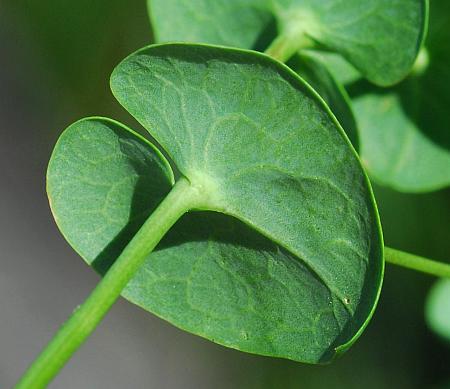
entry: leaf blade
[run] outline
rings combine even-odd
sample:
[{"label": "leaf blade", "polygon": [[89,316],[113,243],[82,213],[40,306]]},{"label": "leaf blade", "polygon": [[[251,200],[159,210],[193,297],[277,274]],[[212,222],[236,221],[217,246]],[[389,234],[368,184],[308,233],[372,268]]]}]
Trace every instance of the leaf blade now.
[{"label": "leaf blade", "polygon": [[[210,199],[203,208],[225,213],[240,220],[300,260],[308,269],[309,277],[320,279],[333,296],[332,304],[348,314],[341,328],[333,335],[336,341],[345,325],[349,328],[341,344],[351,343],[372,314],[380,289],[383,265],[381,237],[376,210],[369,184],[355,153],[334,117],[318,95],[288,68],[264,55],[242,50],[203,45],[173,44],[150,46],[128,57],[114,71],[111,80],[113,93],[122,105],[150,132],[172,157],[183,175],[195,186],[210,193]],[[277,355],[310,362],[318,362],[334,342],[327,335],[313,351],[299,350],[295,358],[287,354],[288,344],[286,338]],[[333,215],[341,215],[346,221],[346,227],[339,231],[328,226]],[[194,327],[189,330],[217,340],[213,326],[207,326],[209,335]],[[143,292],[147,301],[151,301],[150,293]],[[259,353],[266,353],[261,340]],[[295,213],[285,208],[291,202]],[[208,302],[209,295],[204,294],[203,299]],[[319,202],[325,210],[317,208]]]},{"label": "leaf blade", "polygon": [[[170,191],[174,178],[169,165],[163,156],[146,140],[119,123],[107,118],[96,117],[83,119],[69,126],[59,139],[52,154],[47,173],[47,191],[53,215],[61,232],[72,247],[90,264],[94,263],[98,270],[105,271],[118,255],[163,197]],[[149,192],[153,197],[147,198]]]},{"label": "leaf blade", "polygon": [[342,85],[338,82],[327,68],[322,62],[320,57],[306,51],[295,56],[286,64],[296,72],[314,88],[327,104],[335,115],[342,127],[345,131],[355,149],[358,150],[359,146],[358,135],[358,130],[351,105],[350,98]]},{"label": "leaf blade", "polygon": [[[157,16],[151,21],[155,28],[157,42],[180,41],[190,41],[256,49],[264,51],[267,46],[268,36],[261,40],[267,44],[263,48],[257,38],[268,34],[273,40],[277,34],[297,30],[315,41],[322,47],[342,55],[366,77],[372,82],[381,86],[387,86],[398,82],[406,76],[413,64],[426,33],[428,13],[428,2],[424,0],[402,0],[394,2],[387,0],[369,1],[353,0],[344,2],[332,0],[318,2],[313,0],[286,0],[264,1],[235,0],[215,2],[176,0],[148,0],[149,11]],[[248,18],[259,20],[255,23],[249,23]],[[218,34],[218,28],[229,33]],[[273,26],[275,19],[277,28]],[[257,18],[258,11],[261,16]],[[246,38],[250,34],[252,38]]]}]

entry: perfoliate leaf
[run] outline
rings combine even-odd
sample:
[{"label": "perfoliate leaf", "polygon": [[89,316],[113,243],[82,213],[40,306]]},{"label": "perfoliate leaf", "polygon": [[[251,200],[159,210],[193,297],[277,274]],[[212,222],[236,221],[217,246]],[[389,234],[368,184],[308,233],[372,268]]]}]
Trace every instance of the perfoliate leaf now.
[{"label": "perfoliate leaf", "polygon": [[281,31],[297,28],[301,28],[306,35],[325,48],[341,55],[347,60],[369,80],[377,85],[386,86],[397,82],[406,76],[413,64],[424,36],[427,19],[427,4],[425,0],[401,0],[397,1],[387,0],[327,0],[323,1],[309,0],[275,0],[276,6],[276,14]]},{"label": "perfoliate leaf", "polygon": [[[119,102],[140,122],[168,153],[181,173],[199,193],[198,211],[185,215],[167,235],[124,290],[123,297],[186,330],[239,350],[309,362],[324,362],[348,348],[360,334],[373,312],[379,294],[383,270],[382,239],[376,208],[369,183],[357,156],[331,112],[314,91],[287,67],[260,53],[203,45],[173,44],[151,46],[131,55],[116,68],[111,79],[111,87]],[[125,240],[132,238],[134,228],[128,228],[132,209],[141,209],[140,216],[156,205],[172,183],[171,174],[162,158],[150,145],[136,138],[125,157],[117,146],[129,132],[113,130],[103,123],[85,121],[67,130],[58,144],[49,167],[49,193],[58,224],[70,242],[94,268],[103,272],[118,255]],[[104,209],[105,199],[119,198],[115,209],[123,218],[103,218],[97,231],[89,214],[66,211],[73,205],[72,193],[81,209]],[[72,150],[72,145],[82,141],[82,133],[97,130],[98,141],[91,139]],[[120,195],[121,171],[134,178],[132,184],[124,186],[125,196]],[[90,173],[92,159],[98,160],[103,174]],[[68,177],[62,173],[73,161],[73,174]],[[137,158],[145,168],[137,171],[133,162]],[[70,238],[65,229],[76,231]],[[100,157],[94,156],[98,144]]]},{"label": "perfoliate leaf", "polygon": [[[232,320],[224,320],[221,334],[211,325],[208,310],[204,321],[187,326],[176,309],[170,318],[192,331],[244,350],[266,354],[268,339],[273,339],[273,354],[313,362],[330,356],[330,344],[350,342],[371,313],[378,292],[381,273],[381,241],[374,204],[367,180],[356,155],[328,110],[314,92],[286,67],[264,55],[251,52],[196,45],[178,44],[149,47],[134,54],[121,63],[114,71],[111,80],[113,93],[122,105],[140,122],[171,156],[181,173],[204,192],[206,200],[203,208],[221,212],[233,216],[278,245],[282,256],[289,255],[299,267],[297,277],[303,288],[316,297],[313,301],[293,300],[289,293],[285,297],[297,306],[292,310],[325,312],[323,317],[314,315],[324,330],[314,334],[316,347],[312,347],[310,338],[311,314],[306,325],[294,320],[293,311],[283,310],[271,326],[263,320],[241,328],[253,342],[233,338],[229,334],[237,324],[240,310],[231,315]],[[243,280],[239,288],[257,296],[265,283],[256,287]],[[142,305],[152,299],[151,295],[136,293],[132,299]],[[280,274],[272,274],[288,291],[293,285]],[[231,287],[224,302],[236,300],[236,289]],[[205,287],[199,298],[208,304],[211,294]],[[164,318],[166,307],[154,304],[152,308]],[[263,318],[267,316],[267,307],[260,311],[255,303],[249,303]],[[308,348],[292,348],[292,343],[307,342]],[[199,278],[212,280],[216,278],[207,272]],[[252,271],[242,269],[241,277]],[[260,333],[262,327],[266,327],[265,336]],[[264,299],[252,297],[255,302]]]},{"label": "perfoliate leaf", "polygon": [[359,70],[366,78],[378,85],[389,85],[397,82],[404,78],[412,66],[424,36],[427,18],[427,0],[343,0],[218,0],[214,1],[200,0],[148,0],[149,7],[156,39],[160,42],[173,41],[186,41],[211,43],[264,50],[263,44],[269,42],[278,34],[282,34],[295,37],[299,42],[305,38],[312,40],[317,46],[340,54]]}]

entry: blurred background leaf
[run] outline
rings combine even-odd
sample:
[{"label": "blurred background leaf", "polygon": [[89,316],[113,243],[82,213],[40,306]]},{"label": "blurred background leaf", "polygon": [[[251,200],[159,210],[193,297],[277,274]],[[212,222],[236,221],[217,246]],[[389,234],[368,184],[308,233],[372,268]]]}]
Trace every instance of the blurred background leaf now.
[{"label": "blurred background leaf", "polygon": [[450,344],[450,280],[446,279],[443,279],[436,282],[429,292],[426,304],[426,316],[429,327]]},{"label": "blurred background leaf", "polygon": [[430,5],[430,14],[429,31],[425,44],[426,49],[422,49],[411,74],[399,84],[387,89],[377,88],[363,81],[357,82],[348,86],[352,99],[360,135],[361,155],[364,163],[373,178],[384,185],[406,192],[422,192],[435,190],[450,185],[450,116],[449,112],[450,98],[450,2],[446,0],[431,0]]}]

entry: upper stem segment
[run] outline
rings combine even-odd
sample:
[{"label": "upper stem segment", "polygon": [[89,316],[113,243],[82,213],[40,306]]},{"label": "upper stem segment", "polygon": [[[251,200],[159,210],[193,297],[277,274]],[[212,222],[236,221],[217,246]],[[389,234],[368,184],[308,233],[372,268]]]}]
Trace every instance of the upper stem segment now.
[{"label": "upper stem segment", "polygon": [[393,249],[385,246],[385,258],[386,262],[387,262],[408,268],[425,273],[439,277],[443,277],[450,278],[450,264],[440,262],[432,260],[419,256]]},{"label": "upper stem segment", "polygon": [[312,40],[307,37],[303,32],[298,33],[294,32],[287,33],[283,33],[277,36],[267,49],[265,51],[266,54],[279,61],[284,63],[288,61],[295,53],[301,49],[311,48],[314,44]]},{"label": "upper stem segment", "polygon": [[93,331],[117,299],[124,288],[148,256],[166,233],[181,216],[189,210],[196,207],[199,194],[196,188],[192,187],[186,179],[180,179],[168,195],[160,204],[129,243],[84,303],[77,309],[73,313],[56,335],[38,357],[17,384],[15,389],[38,389],[46,387],[72,355]]}]

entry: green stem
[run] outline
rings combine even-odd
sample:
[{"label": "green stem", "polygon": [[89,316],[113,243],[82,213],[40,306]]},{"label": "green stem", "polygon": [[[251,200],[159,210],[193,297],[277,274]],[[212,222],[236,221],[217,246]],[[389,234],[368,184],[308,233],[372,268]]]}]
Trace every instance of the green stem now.
[{"label": "green stem", "polygon": [[148,256],[166,233],[181,216],[190,209],[195,208],[199,192],[185,179],[180,179],[168,195],[147,220],[130,242],[83,304],[77,308],[55,336],[32,364],[16,385],[15,389],[37,389],[44,388],[52,380],[73,354],[93,331],[117,299],[124,288]]},{"label": "green stem", "polygon": [[312,40],[307,37],[304,33],[288,33],[278,35],[270,45],[265,51],[266,54],[279,61],[284,63],[288,61],[295,53],[301,49],[311,48],[314,44]]},{"label": "green stem", "polygon": [[385,260],[390,263],[425,273],[439,277],[443,277],[450,278],[450,264],[440,262],[432,260],[419,256],[393,249],[385,246]]}]

